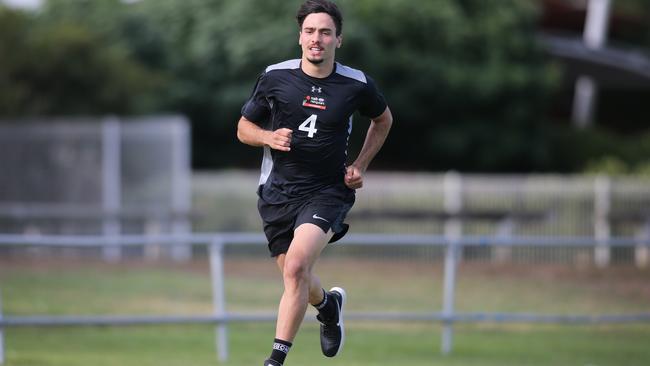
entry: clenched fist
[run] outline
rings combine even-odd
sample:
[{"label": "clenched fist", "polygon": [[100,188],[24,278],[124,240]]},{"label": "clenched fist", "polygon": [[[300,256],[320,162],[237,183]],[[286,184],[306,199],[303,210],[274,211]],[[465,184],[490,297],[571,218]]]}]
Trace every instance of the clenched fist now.
[{"label": "clenched fist", "polygon": [[344,179],[345,185],[352,189],[357,189],[363,187],[363,173],[360,169],[353,165],[351,165],[346,168],[346,173]]},{"label": "clenched fist", "polygon": [[292,130],[287,128],[281,128],[274,131],[269,131],[269,135],[267,138],[266,144],[271,148],[276,150],[285,151],[290,151],[290,147],[292,136]]}]

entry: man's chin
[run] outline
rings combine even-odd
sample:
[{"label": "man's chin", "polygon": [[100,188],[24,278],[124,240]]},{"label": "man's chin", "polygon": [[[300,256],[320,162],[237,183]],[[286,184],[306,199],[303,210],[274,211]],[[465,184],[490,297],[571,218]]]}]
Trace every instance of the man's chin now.
[{"label": "man's chin", "polygon": [[309,58],[308,56],[307,61],[315,65],[319,65],[319,64],[323,63],[324,59],[320,58]]}]

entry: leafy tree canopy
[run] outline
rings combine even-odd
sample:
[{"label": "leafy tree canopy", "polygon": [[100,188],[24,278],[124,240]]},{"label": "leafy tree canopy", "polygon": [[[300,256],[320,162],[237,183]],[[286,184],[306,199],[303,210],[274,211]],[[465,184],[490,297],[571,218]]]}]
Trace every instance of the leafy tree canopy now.
[{"label": "leafy tree canopy", "polygon": [[[28,14],[0,7],[0,116],[171,112],[185,114],[192,120],[194,165],[198,168],[257,167],[260,151],[240,145],[234,134],[241,107],[252,89],[256,78],[266,65],[300,56],[295,11],[303,0],[142,0],[131,4],[116,0],[48,0],[40,11]],[[381,168],[480,171],[575,171],[608,146],[601,135],[571,146],[583,149],[570,159],[558,155],[557,143],[585,137],[559,130],[545,120],[550,97],[561,79],[559,68],[545,58],[536,39],[539,2],[514,0],[436,0],[417,2],[409,0],[338,0],[344,14],[343,45],[337,55],[340,62],[367,72],[383,90],[395,117],[395,126],[375,165]],[[351,156],[355,156],[362,142],[367,121],[357,117],[352,139]]]}]

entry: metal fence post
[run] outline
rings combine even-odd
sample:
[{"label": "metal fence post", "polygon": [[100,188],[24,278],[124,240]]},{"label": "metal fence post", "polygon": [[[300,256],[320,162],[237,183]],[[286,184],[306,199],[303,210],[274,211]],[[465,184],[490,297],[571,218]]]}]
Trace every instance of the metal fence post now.
[{"label": "metal fence post", "polygon": [[444,227],[446,239],[448,243],[446,251],[444,270],[443,309],[443,328],[441,350],[442,354],[446,355],[450,353],[453,345],[453,325],[455,288],[457,263],[460,255],[460,249],[459,242],[462,236],[462,222],[459,216],[463,207],[462,182],[461,175],[456,172],[448,172],[444,178],[444,202],[445,210],[449,217],[446,221]]},{"label": "metal fence post", "polygon": [[224,281],[223,258],[223,253],[224,243],[221,237],[216,237],[209,245],[210,268],[212,289],[214,314],[218,321],[215,331],[216,339],[217,357],[219,361],[224,362],[228,360],[228,331],[226,319]]},{"label": "metal fence post", "polygon": [[[174,213],[172,221],[172,231],[174,234],[185,235],[191,231],[191,224],[189,218],[191,208],[190,167],[189,134],[189,126],[181,121],[177,121],[171,125],[172,133],[171,140],[172,156],[172,206]],[[171,255],[174,261],[186,262],[192,258],[192,247],[186,243],[176,243],[171,248]]]},{"label": "metal fence post", "polygon": [[611,202],[611,181],[609,177],[605,176],[599,176],[595,179],[594,186],[594,234],[595,238],[598,243],[595,248],[594,256],[594,260],[597,267],[603,268],[610,264],[610,248],[609,243],[611,236],[611,231],[609,217]]},{"label": "metal fence post", "polygon": [[[4,364],[5,359],[4,352],[4,328],[2,324],[0,324],[0,364]],[[3,319],[2,300],[2,294],[0,289],[0,323],[1,323]]]},{"label": "metal fence post", "polygon": [[463,201],[463,183],[461,175],[457,172],[452,171],[445,174],[443,183],[444,197],[444,209],[448,217],[445,221],[444,226],[444,234],[448,240],[456,241],[462,237],[462,227],[461,212],[464,204]]},{"label": "metal fence post", "polygon": [[[513,251],[512,246],[498,245],[493,246],[493,251],[494,255],[492,259],[493,262],[501,264],[508,263],[512,260],[512,253]],[[501,238],[508,239],[512,237],[515,229],[515,222],[512,217],[508,216],[499,222],[496,233],[496,237]]]},{"label": "metal fence post", "polygon": [[[103,121],[102,128],[102,193],[103,219],[103,234],[108,237],[114,237],[120,235],[121,231],[121,221],[120,217],[121,203],[121,130],[120,121],[114,117],[109,117]],[[104,260],[110,262],[116,262],[121,259],[122,251],[121,246],[111,245],[107,245],[102,248],[103,256]]]},{"label": "metal fence post", "polygon": [[638,242],[635,248],[635,263],[638,268],[643,269],[647,268],[650,261],[650,220],[647,220],[643,227],[639,231],[637,235]]},{"label": "metal fence post", "polygon": [[453,345],[454,302],[455,296],[456,273],[459,255],[459,250],[460,246],[458,240],[450,240],[447,247],[444,265],[444,278],[443,301],[443,327],[441,345],[441,351],[444,356],[451,352]]}]

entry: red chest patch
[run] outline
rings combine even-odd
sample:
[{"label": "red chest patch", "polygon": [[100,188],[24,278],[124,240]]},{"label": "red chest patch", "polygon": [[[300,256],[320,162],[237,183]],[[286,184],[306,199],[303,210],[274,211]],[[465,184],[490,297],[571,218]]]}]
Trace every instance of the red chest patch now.
[{"label": "red chest patch", "polygon": [[302,106],[324,110],[326,109],[326,102],[324,98],[320,97],[310,96],[309,95],[304,97],[302,104]]}]

